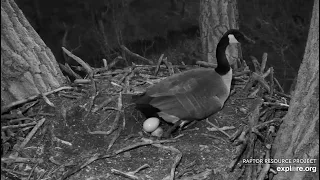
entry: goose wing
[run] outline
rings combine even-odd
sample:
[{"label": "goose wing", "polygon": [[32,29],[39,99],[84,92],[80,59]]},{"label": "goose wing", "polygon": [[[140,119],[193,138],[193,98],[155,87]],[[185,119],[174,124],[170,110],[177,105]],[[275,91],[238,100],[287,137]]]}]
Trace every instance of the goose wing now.
[{"label": "goose wing", "polygon": [[151,87],[145,93],[144,97],[148,97],[148,104],[160,110],[157,114],[165,120],[174,123],[179,119],[188,120],[202,119],[220,110],[223,105],[219,99],[223,94],[228,93],[228,89],[224,84],[221,76],[211,69],[196,69],[198,70],[193,70],[170,77]]}]

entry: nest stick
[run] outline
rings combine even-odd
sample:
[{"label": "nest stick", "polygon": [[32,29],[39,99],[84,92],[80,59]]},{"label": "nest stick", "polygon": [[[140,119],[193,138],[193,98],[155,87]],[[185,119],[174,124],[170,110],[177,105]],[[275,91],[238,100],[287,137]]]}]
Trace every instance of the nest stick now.
[{"label": "nest stick", "polygon": [[62,47],[62,50],[70,57],[80,64],[86,71],[90,78],[91,77],[93,76],[93,71],[89,64],[88,64],[85,62],[80,58],[76,56],[66,49],[67,48]]},{"label": "nest stick", "polygon": [[131,90],[130,83],[130,82],[132,78],[133,76],[134,78],[135,70],[133,70],[129,73],[130,74],[126,76],[125,81],[125,86],[123,91],[126,93],[130,93],[130,88]]},{"label": "nest stick", "polygon": [[230,139],[231,137],[229,134],[222,130],[218,127],[209,121],[207,117],[206,122],[212,126],[225,135]]},{"label": "nest stick", "polygon": [[261,65],[260,72],[263,73],[266,66],[267,59],[268,55],[267,53],[264,53],[263,52]]},{"label": "nest stick", "polygon": [[32,123],[27,123],[15,125],[2,126],[1,129],[2,130],[13,129],[26,127],[33,126],[37,124],[36,122],[30,122]]},{"label": "nest stick", "polygon": [[1,159],[1,163],[11,164],[14,163],[42,163],[45,161],[41,158],[31,158],[19,157],[15,157],[11,156],[13,157],[2,157]]},{"label": "nest stick", "polygon": [[278,80],[274,77],[274,81],[277,85],[278,86],[281,93],[284,93],[284,91]]},{"label": "nest stick", "polygon": [[110,134],[116,130],[118,126],[120,119],[122,108],[123,104],[122,103],[122,94],[120,91],[118,98],[118,111],[116,115],[115,119],[110,128],[107,132],[107,134]]},{"label": "nest stick", "polygon": [[215,64],[204,61],[197,61],[196,64],[202,66],[214,68],[215,68],[218,66]]},{"label": "nest stick", "polygon": [[104,101],[96,107],[92,109],[92,112],[96,112],[100,110],[104,107],[110,103],[114,100],[115,100],[116,96],[111,96],[113,97],[110,97]]},{"label": "nest stick", "polygon": [[253,85],[254,81],[253,77],[251,76],[249,80],[243,89],[245,91],[243,92],[248,92]]},{"label": "nest stick", "polygon": [[46,97],[43,93],[41,94],[43,99],[45,102],[45,104],[46,102],[49,106],[54,107],[56,106],[49,100],[47,96]]},{"label": "nest stick", "polygon": [[[24,103],[26,103],[30,101],[34,100],[40,97],[43,97],[41,96],[43,95],[40,94],[36,95],[29,97],[25,99],[19,100],[11,103],[5,106],[1,107],[1,114],[2,114],[9,111],[10,110],[14,107],[15,107]],[[62,90],[71,89],[72,89],[72,87],[66,86],[65,87],[61,87],[51,91],[44,93],[42,94],[46,96],[57,92]]]},{"label": "nest stick", "polygon": [[175,178],[175,172],[176,168],[180,162],[182,157],[182,153],[177,149],[171,146],[164,146],[160,144],[153,144],[153,146],[164,149],[177,153],[179,154],[177,155],[171,168],[170,175],[170,176],[169,180],[174,180]]},{"label": "nest stick", "polygon": [[60,63],[59,64],[60,68],[65,72],[71,76],[77,79],[81,79],[82,77],[73,71],[69,65],[67,63],[64,65]]},{"label": "nest stick", "polygon": [[156,68],[154,74],[154,76],[157,76],[158,73],[160,68],[161,62],[162,64],[164,54],[161,54],[161,55],[157,63]]},{"label": "nest stick", "polygon": [[252,72],[249,70],[244,70],[246,71],[236,72],[233,74],[233,77],[236,77],[241,76],[246,74],[250,74]]},{"label": "nest stick", "polygon": [[89,98],[88,110],[87,112],[83,117],[83,119],[86,119],[89,114],[92,110],[94,103],[94,101],[97,95],[97,91],[96,84],[92,77],[89,79],[91,79],[91,83],[92,91],[91,96]]},{"label": "nest stick", "polygon": [[138,54],[132,52],[127,48],[123,45],[119,46],[122,47],[120,48],[124,50],[124,52],[125,52],[131,56],[136,58],[146,63],[150,64],[154,64],[152,61],[146,58],[141,56]]},{"label": "nest stick", "polygon": [[111,169],[111,171],[112,173],[122,175],[130,179],[136,180],[140,180],[141,179],[137,176],[135,176],[135,174],[143,169],[151,167],[147,164],[144,164],[144,165],[140,167],[133,171],[127,172],[123,172],[115,169]]},{"label": "nest stick", "polygon": [[262,78],[263,78],[267,77],[270,73],[271,69],[269,68],[266,72],[262,74]]},{"label": "nest stick", "polygon": [[19,150],[25,147],[25,146],[30,140],[40,127],[42,126],[46,119],[44,118],[43,117],[31,131],[20,145],[19,148]]},{"label": "nest stick", "polygon": [[110,142],[108,146],[107,151],[109,151],[119,137],[122,130],[122,128],[118,128],[114,134],[114,135]]},{"label": "nest stick", "polygon": [[[265,178],[265,177],[269,171],[270,167],[270,165],[271,164],[268,163],[264,164],[264,165],[261,172],[260,173],[257,180],[264,180]],[[266,157],[264,158],[269,159],[270,157],[270,149],[267,149],[266,153]]]},{"label": "nest stick", "polygon": [[260,73],[261,72],[260,68],[261,66],[257,59],[253,56],[250,56],[251,59],[253,63],[254,67],[256,73]]},{"label": "nest stick", "polygon": [[121,60],[125,60],[123,57],[119,56],[115,58],[114,58],[112,62],[111,60],[111,64],[110,62],[108,69],[112,68],[113,67]]},{"label": "nest stick", "polygon": [[264,77],[262,77],[256,73],[254,72],[252,75],[253,80],[257,81],[269,92],[270,92],[270,88],[268,84],[263,78]]},{"label": "nest stick", "polygon": [[237,148],[237,155],[233,159],[229,165],[228,168],[230,172],[234,172],[233,171],[235,168],[240,159],[240,158],[243,154],[245,151],[247,147],[247,137],[244,142],[239,146]]},{"label": "nest stick", "polygon": [[274,92],[274,70],[272,66],[270,69],[270,96],[272,96]]},{"label": "nest stick", "polygon": [[102,59],[103,63],[105,68],[108,69],[108,64],[106,59]]},{"label": "nest stick", "polygon": [[169,143],[176,142],[176,140],[152,140],[143,138],[142,140],[144,141],[140,142],[139,142],[135,144],[127,146],[114,152],[114,155],[117,155],[121,153],[125,152],[129,150],[134,149],[141,146],[149,145],[154,144]]},{"label": "nest stick", "polygon": [[289,99],[291,99],[291,96],[286,94],[282,92],[276,91],[276,90],[273,92],[277,93],[277,94]]},{"label": "nest stick", "polygon": [[163,59],[164,64],[166,65],[171,76],[172,75],[174,74],[174,71],[171,63],[167,61],[167,57]]},{"label": "nest stick", "polygon": [[238,138],[242,132],[244,128],[244,126],[240,126],[236,132],[232,135],[231,136],[229,139],[232,143],[236,138]]}]

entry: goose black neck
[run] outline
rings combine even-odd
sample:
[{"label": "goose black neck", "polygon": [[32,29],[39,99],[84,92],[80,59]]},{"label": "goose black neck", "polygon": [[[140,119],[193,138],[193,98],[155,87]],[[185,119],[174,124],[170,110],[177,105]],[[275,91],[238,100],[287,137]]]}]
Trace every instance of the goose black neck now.
[{"label": "goose black neck", "polygon": [[230,65],[226,56],[226,48],[227,48],[229,44],[229,40],[228,36],[224,36],[219,42],[217,46],[216,53],[217,63],[217,67],[215,69],[216,72],[221,75],[224,75],[228,73],[230,69]]}]

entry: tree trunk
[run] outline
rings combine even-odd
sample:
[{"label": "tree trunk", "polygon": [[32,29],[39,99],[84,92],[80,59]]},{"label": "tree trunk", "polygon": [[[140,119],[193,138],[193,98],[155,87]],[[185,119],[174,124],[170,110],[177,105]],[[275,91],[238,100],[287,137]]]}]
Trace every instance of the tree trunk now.
[{"label": "tree trunk", "polygon": [[[216,47],[220,39],[225,32],[230,29],[239,29],[238,20],[238,15],[237,2],[236,0],[232,1],[218,0],[200,0],[200,30],[202,45],[203,53],[204,55],[203,60],[213,63],[216,63]],[[232,45],[227,47],[226,53],[230,64],[234,64],[239,56],[239,46],[235,45]]]},{"label": "tree trunk", "polygon": [[319,96],[319,0],[315,0],[314,3],[313,11],[309,33],[304,56],[303,61],[300,67],[298,75],[297,82],[293,96],[290,102],[290,107],[279,130],[275,140],[273,150],[274,154],[274,158],[281,159],[304,159],[317,159],[316,163],[294,164],[276,164],[279,166],[290,166],[312,167],[316,167],[317,172],[298,171],[284,172],[279,171],[275,178],[277,180],[286,180],[297,179],[301,180],[318,179],[319,177]]},{"label": "tree trunk", "polygon": [[6,105],[14,101],[22,99],[37,94],[46,92],[59,87],[65,82],[65,78],[59,68],[54,56],[49,48],[45,44],[40,37],[29,23],[21,11],[13,0],[1,0],[1,78],[1,106]]}]

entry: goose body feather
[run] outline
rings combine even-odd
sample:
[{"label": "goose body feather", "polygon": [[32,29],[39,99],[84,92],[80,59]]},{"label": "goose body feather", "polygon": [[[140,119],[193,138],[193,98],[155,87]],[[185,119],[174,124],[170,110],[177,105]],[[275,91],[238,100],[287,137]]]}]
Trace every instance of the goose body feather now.
[{"label": "goose body feather", "polygon": [[[154,108],[158,109],[157,114],[167,122],[174,123],[180,119],[187,120],[201,120],[213,114],[221,109],[229,94],[229,90],[231,79],[220,75],[213,69],[208,69],[202,68],[200,69],[190,70],[171,76],[152,86],[146,90],[146,91],[136,102],[138,109],[143,109],[144,104],[148,104]],[[232,73],[228,73],[224,76],[232,76]],[[145,111],[149,111],[146,108]]]}]

